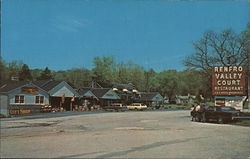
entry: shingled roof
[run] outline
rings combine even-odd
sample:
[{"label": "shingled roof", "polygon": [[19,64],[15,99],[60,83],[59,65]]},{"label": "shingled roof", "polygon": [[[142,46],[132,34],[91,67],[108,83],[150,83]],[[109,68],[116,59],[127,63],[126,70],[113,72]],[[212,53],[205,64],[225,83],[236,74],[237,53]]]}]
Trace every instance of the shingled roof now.
[{"label": "shingled roof", "polygon": [[110,89],[108,88],[91,88],[91,92],[97,97],[100,98],[104,96]]},{"label": "shingled roof", "polygon": [[0,92],[6,93],[14,89],[18,88],[27,84],[32,83],[28,81],[7,81],[3,83],[0,85]]},{"label": "shingled roof", "polygon": [[34,81],[33,83],[37,85],[47,91],[50,91],[51,90],[60,83],[63,81],[46,80],[40,80],[38,81]]},{"label": "shingled roof", "polygon": [[116,88],[122,90],[123,89],[132,90],[136,87],[134,85],[130,83],[126,84],[116,83],[109,83],[101,82],[103,83],[98,83],[104,88]]},{"label": "shingled roof", "polygon": [[78,88],[78,93],[81,95],[83,95],[92,89],[88,87],[83,87],[79,89]]},{"label": "shingled roof", "polygon": [[146,101],[150,101],[158,94],[160,93],[156,92],[141,92],[140,96],[141,95],[140,101],[141,100]]}]

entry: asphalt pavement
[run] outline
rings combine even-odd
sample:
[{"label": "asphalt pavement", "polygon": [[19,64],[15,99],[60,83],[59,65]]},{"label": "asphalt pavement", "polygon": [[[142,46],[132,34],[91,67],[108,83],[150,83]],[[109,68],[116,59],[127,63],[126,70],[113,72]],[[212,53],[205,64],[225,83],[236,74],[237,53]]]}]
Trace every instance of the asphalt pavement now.
[{"label": "asphalt pavement", "polygon": [[205,123],[191,122],[188,110],[172,111],[139,111],[117,112],[69,112],[42,114],[4,119],[1,119],[1,142],[0,153],[2,158],[96,158],[244,158],[246,159],[250,157],[250,127],[237,126],[227,124]]}]

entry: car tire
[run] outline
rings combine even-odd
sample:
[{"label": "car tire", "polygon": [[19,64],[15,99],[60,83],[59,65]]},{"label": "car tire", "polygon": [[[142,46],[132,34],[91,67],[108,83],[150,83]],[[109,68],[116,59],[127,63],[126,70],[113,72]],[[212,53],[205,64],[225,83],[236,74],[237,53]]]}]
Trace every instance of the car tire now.
[{"label": "car tire", "polygon": [[202,122],[206,122],[207,120],[204,113],[203,112],[201,120]]},{"label": "car tire", "polygon": [[219,124],[223,124],[224,122],[223,118],[221,117],[220,116],[217,120],[218,125]]},{"label": "car tire", "polygon": [[191,121],[195,121],[195,117],[193,116],[192,115]]},{"label": "car tire", "polygon": [[195,116],[194,118],[196,122],[199,122],[200,120],[198,116]]}]

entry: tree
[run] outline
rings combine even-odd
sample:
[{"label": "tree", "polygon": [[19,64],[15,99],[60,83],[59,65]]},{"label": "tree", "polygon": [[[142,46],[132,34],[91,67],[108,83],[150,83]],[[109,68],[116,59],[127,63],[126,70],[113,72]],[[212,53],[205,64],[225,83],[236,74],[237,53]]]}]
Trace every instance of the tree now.
[{"label": "tree", "polygon": [[4,81],[8,79],[7,71],[7,67],[5,62],[0,56],[0,84]]},{"label": "tree", "polygon": [[130,67],[128,71],[129,71],[129,78],[128,76],[129,83],[132,83],[138,90],[145,91],[144,84],[145,77],[144,74],[144,70],[141,66],[137,65],[133,65],[135,66]]},{"label": "tree", "polygon": [[161,94],[165,96],[166,94],[170,100],[173,99],[174,95],[178,93],[179,85],[179,81],[178,72],[175,70],[166,70],[156,75],[156,80],[155,78],[156,83],[156,87],[158,91],[160,91]]},{"label": "tree", "polygon": [[154,84],[155,82],[154,77],[155,77],[157,73],[152,69],[148,69],[150,70],[144,72],[144,77],[145,75],[144,81],[145,85],[144,89],[145,87],[145,91],[149,92],[151,91],[155,91],[155,84]]},{"label": "tree", "polygon": [[40,77],[36,78],[39,80],[46,80],[53,79],[53,74],[52,76],[51,70],[47,69],[49,68],[47,66],[42,73],[41,72]]},{"label": "tree", "polygon": [[41,75],[41,73],[45,70],[41,69],[33,69],[31,70],[31,74],[33,78],[34,79],[38,79]]},{"label": "tree", "polygon": [[97,82],[109,82],[114,80],[115,76],[115,69],[116,63],[115,65],[114,57],[107,56],[109,57],[105,57],[99,58],[101,57],[96,57],[93,59],[94,67],[92,70],[94,78],[95,78]]},{"label": "tree", "polygon": [[211,72],[213,66],[218,66],[223,65],[221,66],[232,65],[244,65],[244,66],[248,65],[248,60],[249,52],[247,51],[247,47],[249,44],[249,37],[248,40],[246,34],[242,33],[238,34],[231,30],[225,30],[219,33],[211,31],[206,31],[201,39],[193,43],[194,48],[195,52],[184,60],[183,63],[189,70],[193,68],[199,70],[201,74],[203,81],[204,86],[202,90],[207,98],[211,98]]},{"label": "tree", "polygon": [[212,66],[220,65],[224,65],[224,66],[229,64],[234,65],[246,65],[247,63],[247,58],[248,54],[246,50],[247,43],[246,39],[242,33],[241,34],[237,34],[231,30],[225,30],[220,33],[216,33],[212,31],[208,31],[204,33],[202,39],[198,41],[193,43],[194,48],[196,52],[192,55],[187,57],[184,61],[183,64],[189,68],[192,68],[199,69],[207,71],[211,70]]},{"label": "tree", "polygon": [[7,65],[7,69],[8,79],[10,80],[14,77],[18,78],[19,74],[19,72],[20,72],[23,65],[24,65],[22,61],[11,61],[13,62],[9,62]]},{"label": "tree", "polygon": [[22,67],[20,72],[19,73],[19,80],[22,81],[31,81],[33,79],[29,68],[27,64],[24,64]]}]

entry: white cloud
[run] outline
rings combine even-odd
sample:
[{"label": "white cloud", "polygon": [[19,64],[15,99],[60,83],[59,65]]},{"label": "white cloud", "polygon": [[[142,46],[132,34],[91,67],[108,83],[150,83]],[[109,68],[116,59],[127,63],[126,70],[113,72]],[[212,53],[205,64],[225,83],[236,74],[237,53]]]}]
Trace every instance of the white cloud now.
[{"label": "white cloud", "polygon": [[51,19],[51,21],[52,25],[58,29],[62,31],[73,32],[78,32],[80,31],[85,27],[90,24],[90,21],[86,19],[81,19],[73,17],[56,16]]}]

